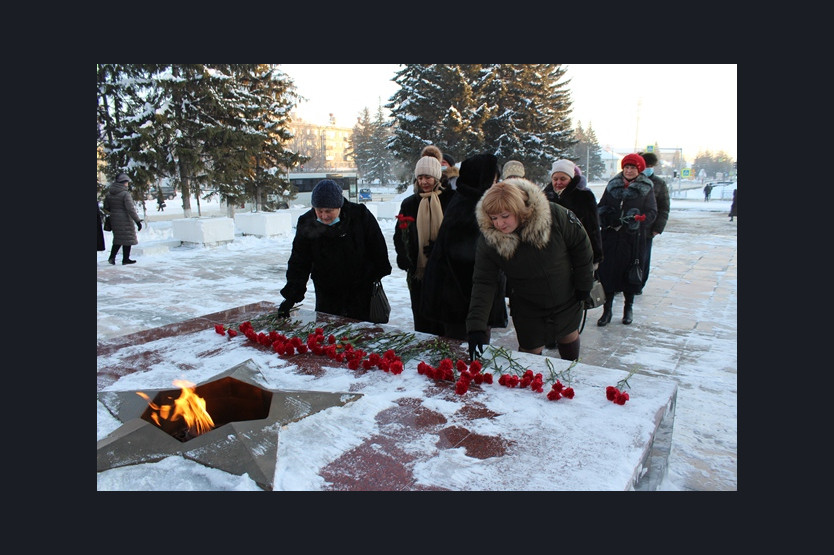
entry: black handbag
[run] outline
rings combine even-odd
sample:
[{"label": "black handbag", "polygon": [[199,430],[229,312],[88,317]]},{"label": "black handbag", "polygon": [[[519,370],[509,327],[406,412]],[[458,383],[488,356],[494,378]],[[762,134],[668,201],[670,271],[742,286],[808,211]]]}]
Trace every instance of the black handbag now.
[{"label": "black handbag", "polygon": [[629,267],[627,271],[627,280],[629,284],[636,285],[642,285],[643,281],[643,270],[641,262],[639,258],[635,258],[631,265]]},{"label": "black handbag", "polygon": [[108,215],[107,213],[104,218],[103,229],[105,231],[112,231],[112,226],[109,213]]},{"label": "black handbag", "polygon": [[383,288],[381,281],[373,281],[370,303],[369,320],[374,323],[388,323],[390,315],[391,307],[386,294]]},{"label": "black handbag", "polygon": [[626,271],[626,280],[629,284],[642,286],[643,282],[643,270],[642,263],[639,256],[640,248],[642,244],[642,230],[639,230],[635,235],[635,240],[633,248],[633,261]]}]

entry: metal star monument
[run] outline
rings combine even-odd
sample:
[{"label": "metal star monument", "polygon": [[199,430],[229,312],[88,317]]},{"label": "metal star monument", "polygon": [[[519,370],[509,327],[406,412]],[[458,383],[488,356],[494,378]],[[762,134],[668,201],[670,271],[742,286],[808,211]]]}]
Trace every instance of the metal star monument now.
[{"label": "metal star monument", "polygon": [[[343,406],[362,397],[359,393],[273,390],[263,388],[253,378],[263,376],[253,360],[249,359],[197,385],[195,391],[206,400],[207,410],[217,425],[212,430],[184,441],[154,423],[149,417],[149,403],[134,391],[100,392],[97,398],[123,425],[97,443],[97,472],[128,465],[154,462],[175,455],[236,475],[248,474],[263,490],[273,490],[280,427],[332,407]],[[147,395],[159,404],[177,397],[179,389],[144,390]]]}]

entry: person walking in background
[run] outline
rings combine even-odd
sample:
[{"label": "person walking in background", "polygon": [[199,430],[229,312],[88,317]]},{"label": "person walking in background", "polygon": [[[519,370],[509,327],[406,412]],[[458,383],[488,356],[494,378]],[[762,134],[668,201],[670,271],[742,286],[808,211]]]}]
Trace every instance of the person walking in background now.
[{"label": "person walking in background", "polygon": [[115,180],[110,186],[104,200],[104,209],[110,216],[113,237],[110,255],[108,262],[114,266],[117,252],[122,248],[122,265],[136,264],[136,260],[129,259],[132,246],[138,244],[137,231],[141,231],[142,227],[141,220],[137,213],[133,199],[128,189],[128,184],[132,180],[124,173],[119,173]]},{"label": "person walking in background", "polygon": [[97,251],[102,251],[106,250],[104,235],[103,230],[103,223],[102,212],[99,204],[97,199],[97,221],[98,219],[97,228]]},{"label": "person walking in background", "polygon": [[[540,354],[547,344],[557,344],[561,359],[578,360],[580,348],[579,324],[593,284],[593,250],[584,226],[571,210],[549,201],[539,186],[523,178],[511,178],[494,185],[485,193],[475,209],[481,233],[477,243],[471,298],[467,320],[470,359],[488,343],[486,326],[497,286],[497,274],[500,269],[506,276],[510,309],[520,352]],[[573,177],[573,167],[566,168]]]},{"label": "person walking in background", "polygon": [[451,188],[441,185],[442,173],[441,163],[431,156],[423,156],[417,162],[414,173],[416,179],[415,192],[402,201],[397,219],[398,223],[394,231],[393,241],[397,256],[396,262],[399,269],[406,271],[406,279],[409,291],[415,331],[438,335],[442,335],[443,329],[440,323],[424,317],[421,311],[423,277],[427,260],[443,219],[443,213],[455,193]]},{"label": "person walking in background", "polygon": [[565,159],[554,161],[550,170],[551,186],[545,189],[546,198],[550,201],[560,205],[574,212],[584,227],[590,241],[593,252],[593,259],[595,272],[603,258],[603,251],[597,200],[594,194],[587,186],[580,188],[580,184],[587,183],[578,168],[572,161]]},{"label": "person walking in background", "polygon": [[161,188],[158,189],[157,197],[158,211],[162,211],[166,207],[165,198],[164,196]]},{"label": "person walking in background", "polygon": [[[481,232],[475,214],[475,208],[483,193],[499,179],[500,171],[497,158],[489,152],[468,157],[461,163],[456,192],[444,211],[443,221],[428,259],[424,277],[421,311],[427,317],[442,323],[444,336],[463,341],[467,340],[466,320],[468,316],[477,241]],[[502,273],[493,300],[493,309],[487,322],[487,338],[489,338],[491,327],[507,327],[508,321],[505,294],[504,277]]]},{"label": "person walking in background", "polygon": [[646,271],[642,265],[646,254],[646,238],[657,216],[657,206],[651,180],[642,172],[645,168],[645,161],[640,155],[633,153],[624,157],[621,162],[622,171],[609,181],[598,205],[604,257],[598,269],[598,273],[605,292],[605,300],[603,314],[597,322],[597,326],[605,326],[611,321],[614,295],[618,292],[623,292],[625,301],[622,324],[631,324],[633,320],[633,307],[634,295],[642,291],[642,275],[629,279],[629,269],[637,258],[641,263],[641,270]]},{"label": "person walking in background", "polygon": [[707,202],[710,200],[711,193],[713,186],[709,183],[707,183],[703,189],[704,195],[705,196],[704,201]]},{"label": "person walking in background", "polygon": [[392,268],[389,261],[386,241],[375,217],[364,204],[345,200],[341,186],[332,180],[326,179],[316,183],[311,196],[312,208],[298,217],[286,274],[286,285],[279,291],[285,300],[279,306],[278,313],[279,317],[288,317],[293,305],[304,300],[308,280],[312,278],[316,294],[315,311],[370,322],[370,302],[373,283],[392,273]]},{"label": "person walking in background", "polygon": [[504,181],[510,178],[516,177],[519,178],[523,178],[525,174],[525,169],[522,163],[518,161],[514,160],[508,160],[504,165],[502,169],[501,181]]},{"label": "person walking in background", "polygon": [[442,172],[442,184],[444,188],[453,190],[456,189],[456,181],[459,174],[455,159],[450,155],[446,153],[443,153],[441,162]]},{"label": "person walking in background", "polygon": [[737,189],[734,189],[733,194],[729,215],[729,221],[733,221],[733,220],[737,215]]},{"label": "person walking in background", "polygon": [[651,180],[654,194],[657,206],[657,217],[651,227],[646,239],[646,247],[645,266],[643,276],[643,288],[646,285],[650,271],[653,238],[660,234],[664,231],[667,224],[670,212],[670,198],[667,184],[664,180],[655,174],[654,169],[658,162],[657,156],[654,153],[648,152],[639,154],[645,161],[646,167],[643,173]]}]

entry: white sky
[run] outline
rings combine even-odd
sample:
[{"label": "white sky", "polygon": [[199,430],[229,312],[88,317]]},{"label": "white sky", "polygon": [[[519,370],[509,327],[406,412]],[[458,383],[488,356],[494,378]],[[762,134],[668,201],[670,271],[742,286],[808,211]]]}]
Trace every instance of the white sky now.
[{"label": "white sky", "polygon": [[[159,248],[172,238],[172,221],[148,221],[138,234],[139,243],[132,256],[139,263],[128,266],[106,264],[113,233],[105,232],[107,251],[97,252],[97,341],[101,341],[258,301],[280,302],[293,234],[264,238],[237,235],[231,244],[209,248]],[[353,387],[365,394],[364,400],[335,411],[325,411],[281,430],[275,489],[315,491],[323,486],[317,470],[338,456],[338,451],[358,445],[375,432],[373,415],[400,396],[422,397],[427,378],[417,374],[413,360],[399,376],[374,371],[359,378],[338,363],[317,378],[292,371],[292,366],[273,353],[251,348],[236,348],[209,328],[185,342],[180,337],[155,340],[154,350],[165,355],[105,388],[114,392],[170,388],[174,379],[184,378],[197,384],[251,357],[263,368],[270,389],[347,391]],[[679,383],[669,473],[661,490],[680,490],[687,483],[705,483],[707,488],[730,489],[736,486],[737,457],[726,455],[737,444],[737,373],[725,370],[737,366],[737,344],[733,335],[698,331],[679,337],[648,324],[652,347],[620,362],[623,368],[638,367],[655,376],[669,376]],[[556,416],[564,422],[580,421],[595,433],[617,426],[635,432],[653,405],[640,401],[653,397],[652,384],[632,377],[632,400],[622,408],[602,399],[604,384],[623,376],[607,376],[602,368],[595,372],[578,372],[577,397],[552,403],[528,390],[510,390],[497,385],[485,386],[480,401],[502,415],[505,436]],[[633,469],[628,456],[612,460],[605,472],[564,473],[573,483],[543,483],[546,471],[528,477],[500,467],[501,461],[473,459],[451,449],[415,469],[415,477],[456,490],[468,489],[485,475],[502,475],[516,489],[606,489],[613,481],[599,476],[627,476]],[[97,474],[97,490],[185,491],[190,490],[236,491],[260,489],[248,476],[237,476],[173,456],[162,461],[108,470]],[[692,275],[680,275],[679,257],[703,256],[712,249],[735,248],[734,235],[694,235],[674,232],[671,227],[654,242],[651,287],[691,288]],[[687,318],[693,313],[717,329],[737,329],[736,281],[723,280],[715,295],[726,295],[726,301],[716,302],[711,295],[692,295],[664,308]],[[699,187],[688,191],[687,200],[672,199],[670,222],[682,221],[706,211],[714,212],[724,225],[731,202],[718,193],[707,204]],[[391,321],[404,331],[414,329],[405,272],[395,266],[383,282],[392,308]],[[628,436],[613,433],[598,454],[591,445],[581,447],[592,458],[609,456],[612,445],[630,453],[634,446]],[[97,441],[102,439],[122,425],[97,401]],[[559,459],[553,468],[576,468],[570,456],[577,445],[549,446]],[[389,259],[395,259],[392,237],[396,220],[382,217],[379,223],[389,245]],[[453,422],[458,403],[425,402]],[[126,365],[136,364],[130,348],[105,356],[108,363],[116,356]],[[719,280],[728,268],[703,268],[700,279]],[[679,343],[703,348],[699,355],[682,361]],[[314,310],[315,296],[311,281],[300,308]],[[166,203],[165,213],[182,214],[180,197]],[[202,201],[203,210],[219,210],[216,201]],[[157,214],[155,202],[147,204],[147,218]],[[582,349],[598,348],[584,334]],[[598,313],[590,312],[588,325],[594,328]],[[614,310],[622,310],[620,296]],[[489,428],[473,432],[492,434]]]},{"label": "white sky", "polygon": [[[601,147],[611,146],[618,150],[643,150],[647,145],[657,143],[660,148],[680,148],[687,159],[692,160],[699,151],[726,152],[732,159],[737,159],[737,64],[566,64],[573,98],[573,122],[581,121],[584,128],[591,124]],[[308,99],[297,107],[300,117],[313,123],[326,124],[330,113],[335,115],[337,125],[351,127],[365,106],[374,115],[378,105],[386,103],[398,87],[391,79],[400,66],[396,64],[280,64],[280,68],[293,79],[300,94]]]}]

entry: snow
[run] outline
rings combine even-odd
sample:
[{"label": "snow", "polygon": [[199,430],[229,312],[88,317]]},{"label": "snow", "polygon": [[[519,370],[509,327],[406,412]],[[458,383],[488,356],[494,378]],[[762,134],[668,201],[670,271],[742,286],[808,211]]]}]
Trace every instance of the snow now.
[{"label": "snow", "polygon": [[[164,212],[157,212],[155,201],[148,201],[146,219],[133,255],[136,266],[107,265],[112,234],[105,232],[107,251],[97,253],[97,341],[104,340],[263,300],[278,304],[293,235],[265,238],[237,235],[232,243],[217,247],[153,248],[172,242],[172,220],[157,220],[162,217],[182,217],[179,198],[168,201]],[[711,367],[737,364],[736,341],[704,346],[704,357],[682,365],[675,347],[682,338],[671,335],[639,353],[639,360],[623,359],[611,367],[627,369],[637,363],[650,369],[677,367],[676,374],[665,376],[679,382],[678,399],[668,475],[659,489],[676,491],[701,476],[706,489],[736,490],[736,446],[731,457],[718,453],[712,457],[702,445],[704,433],[720,436],[716,442],[737,446],[737,372],[711,372]],[[374,433],[374,414],[405,391],[422,388],[426,378],[411,370],[399,375],[373,373],[358,377],[335,365],[327,370],[329,391],[348,391],[353,381],[360,379],[373,402],[349,404],[337,411],[324,411],[281,429],[274,488],[278,491],[314,491],[322,488],[322,479],[315,470]],[[209,468],[180,457],[169,457],[158,462],[111,469],[97,474],[97,491],[262,491],[251,478]],[[458,449],[442,452],[446,465],[414,468],[414,476],[455,490],[487,473],[513,471],[500,468],[500,462],[472,464]],[[397,268],[391,239],[396,221],[382,218],[379,225],[389,242],[389,255],[395,270],[382,281],[392,306],[391,321],[407,332],[413,328],[405,273]],[[521,429],[542,416],[536,403],[525,402],[532,394],[528,391],[502,390],[500,419],[483,419],[478,433],[488,434],[492,425]],[[711,202],[704,202],[700,186],[673,196],[671,220],[684,220],[704,211],[728,213],[733,190],[714,189]],[[173,380],[183,378],[180,364],[154,364],[120,379],[105,389],[115,391],[170,388]],[[579,396],[564,405],[566,425],[579,416],[607,434],[618,433],[612,421],[629,419],[629,413],[612,403],[602,409]],[[666,233],[655,243],[654,264],[663,263],[665,248],[700,256],[697,250],[713,244],[735,243],[736,237],[703,235],[695,245],[687,233]],[[270,388],[313,389],[313,377],[287,371],[287,362],[273,355],[268,361]],[[226,361],[221,353],[213,367],[189,369],[188,380],[197,383],[239,363],[239,354],[230,353]],[[97,441],[122,426],[97,400]],[[199,355],[172,337],[157,341],[159,350],[175,351],[185,366]],[[735,291],[730,311],[714,318],[734,331],[736,324]],[[201,201],[203,215],[226,215],[215,202]],[[301,308],[314,310],[314,294],[311,281]],[[373,189],[375,199],[380,192],[397,204],[407,195]],[[680,280],[684,278],[653,270],[651,280]],[[612,474],[634,471],[612,460],[608,463]],[[709,392],[725,391],[730,394],[703,395],[700,387],[689,387],[700,380]],[[575,489],[593,489],[593,476],[575,485]],[[708,342],[703,336],[692,332],[684,341]],[[431,400],[439,412],[448,413],[441,400]],[[130,278],[151,269],[155,278]],[[532,489],[549,490],[549,483],[534,483]],[[602,184],[591,185],[599,199]],[[443,476],[437,476],[438,467],[447,469]],[[213,328],[202,333],[215,334]]]}]

